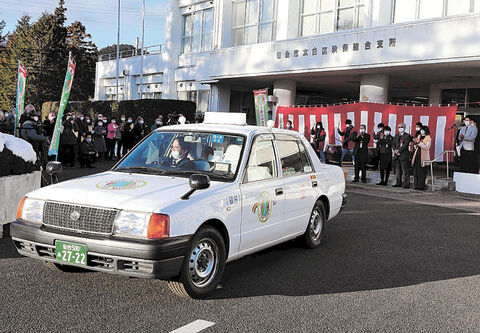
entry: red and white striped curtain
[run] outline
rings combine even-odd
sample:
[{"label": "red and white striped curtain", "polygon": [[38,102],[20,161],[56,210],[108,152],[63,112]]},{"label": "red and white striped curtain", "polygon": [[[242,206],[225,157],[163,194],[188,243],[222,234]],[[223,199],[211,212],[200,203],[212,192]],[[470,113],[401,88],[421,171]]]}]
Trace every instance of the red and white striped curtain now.
[{"label": "red and white striped curtain", "polygon": [[[361,124],[365,125],[369,134],[377,130],[376,126],[381,123],[392,128],[392,135],[396,134],[398,124],[405,123],[407,132],[414,135],[415,131],[415,124],[420,121],[429,127],[432,140],[431,157],[437,156],[445,150],[453,150],[454,126],[457,106],[409,106],[358,102],[359,103],[318,107],[277,107],[276,127],[285,128],[286,120],[291,120],[295,130],[305,135],[306,139],[311,140],[310,130],[317,122],[321,121],[327,134],[325,145],[341,145],[341,136],[336,132],[339,123],[342,131],[345,126],[345,120],[350,119],[357,130]],[[369,145],[373,146],[373,139]]]}]

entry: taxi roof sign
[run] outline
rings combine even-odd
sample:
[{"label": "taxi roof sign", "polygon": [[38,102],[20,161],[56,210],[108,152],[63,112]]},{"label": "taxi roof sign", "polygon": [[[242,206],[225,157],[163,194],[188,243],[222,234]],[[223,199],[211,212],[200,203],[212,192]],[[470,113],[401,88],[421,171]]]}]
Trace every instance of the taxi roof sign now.
[{"label": "taxi roof sign", "polygon": [[205,112],[204,117],[204,124],[216,124],[247,126],[246,119],[246,113],[226,112]]}]

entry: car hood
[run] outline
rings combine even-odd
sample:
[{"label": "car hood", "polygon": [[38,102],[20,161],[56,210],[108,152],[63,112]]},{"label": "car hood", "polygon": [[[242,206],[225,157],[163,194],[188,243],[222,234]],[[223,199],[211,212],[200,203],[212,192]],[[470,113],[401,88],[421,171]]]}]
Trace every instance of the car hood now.
[{"label": "car hood", "polygon": [[[109,208],[152,212],[156,209],[163,207],[171,203],[181,200],[180,197],[190,189],[189,178],[166,176],[139,174],[132,174],[121,172],[115,172],[109,171],[102,173],[83,177],[63,182],[45,187],[27,194],[28,197],[44,200]],[[209,191],[225,183],[219,182],[211,182],[210,188],[201,191]]]}]

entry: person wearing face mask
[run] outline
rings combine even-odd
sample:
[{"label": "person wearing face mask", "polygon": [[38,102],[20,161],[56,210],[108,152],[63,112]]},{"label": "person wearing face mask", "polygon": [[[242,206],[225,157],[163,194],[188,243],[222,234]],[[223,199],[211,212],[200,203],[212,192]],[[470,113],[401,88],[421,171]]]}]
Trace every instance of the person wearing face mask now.
[{"label": "person wearing face mask", "polygon": [[379,138],[377,144],[379,155],[379,165],[381,180],[377,185],[387,186],[391,169],[392,161],[392,153],[393,137],[391,134],[391,129],[389,126],[385,126],[382,132],[382,134]]},{"label": "person wearing face mask", "polygon": [[176,168],[180,170],[195,170],[195,166],[193,162],[187,157],[188,153],[187,145],[181,137],[174,140],[172,144],[171,151],[171,156],[169,160],[169,166],[172,168]]},{"label": "person wearing face mask", "polygon": [[428,167],[425,163],[425,161],[430,160],[430,153],[429,153],[432,141],[430,136],[430,132],[428,126],[422,126],[420,131],[420,135],[416,138],[414,138],[414,153],[411,164],[413,169],[414,183],[414,190],[425,190],[425,184],[427,171]]},{"label": "person wearing face mask", "polygon": [[287,120],[286,125],[286,129],[289,130],[293,130],[293,125],[291,120]]},{"label": "person wearing face mask", "polygon": [[475,152],[475,144],[476,138],[478,134],[478,130],[476,126],[474,126],[471,118],[468,115],[464,120],[464,126],[460,129],[458,137],[460,144],[459,143],[460,155],[460,172],[471,173],[477,173],[478,169],[476,165],[477,159]]},{"label": "person wearing face mask", "polygon": [[392,187],[399,187],[410,188],[410,176],[409,153],[409,147],[412,137],[405,131],[406,127],[405,123],[401,123],[398,127],[398,132],[395,136],[393,140],[393,149],[394,153],[393,157],[395,164],[396,184]]},{"label": "person wearing face mask", "polygon": [[94,128],[93,138],[94,148],[97,153],[98,153],[99,157],[100,158],[104,158],[106,153],[107,149],[105,141],[106,129],[103,122],[99,120]]},{"label": "person wearing face mask", "polygon": [[62,134],[60,136],[60,147],[59,158],[65,166],[75,167],[75,154],[78,150],[78,136],[79,130],[77,126],[76,122],[71,113],[68,113],[66,117],[62,124],[63,128]]},{"label": "person wearing face mask", "polygon": [[417,122],[416,125],[415,129],[415,133],[411,136],[414,138],[416,138],[422,134],[420,132],[423,127],[423,124],[421,122]]},{"label": "person wearing face mask", "polygon": [[25,119],[26,119],[22,125],[20,129],[20,137],[30,143],[37,154],[38,157],[42,147],[42,144],[47,142],[47,138],[42,134],[41,135],[41,130],[38,125],[39,117],[38,113],[34,110],[32,110]]},{"label": "person wearing face mask", "polygon": [[122,114],[119,121],[117,130],[116,134],[117,142],[117,151],[116,155],[119,160],[124,154],[124,134],[126,122],[126,115]]},{"label": "person wearing face mask", "polygon": [[348,152],[350,151],[352,157],[352,161],[355,165],[355,159],[354,150],[355,144],[354,137],[355,139],[357,133],[356,132],[351,120],[347,119],[345,122],[345,128],[342,132],[340,129],[340,123],[337,129],[338,135],[339,133],[342,137],[343,135],[342,146],[342,153],[340,161],[340,166]]},{"label": "person wearing face mask", "polygon": [[324,150],[325,146],[325,142],[326,134],[325,130],[324,130],[322,122],[317,122],[317,123],[311,130],[311,135],[313,136],[315,151],[316,149],[317,154],[324,163],[326,162],[325,154]]},{"label": "person wearing face mask", "polygon": [[7,119],[6,114],[6,112],[0,111],[0,132],[8,134],[13,133],[13,128]]},{"label": "person wearing face mask", "polygon": [[366,184],[366,172],[368,156],[368,145],[370,141],[370,135],[366,131],[366,126],[362,124],[359,129],[359,134],[355,135],[353,139],[354,145],[353,156],[355,156],[355,176],[353,182],[359,182],[360,169],[361,171],[361,181]]},{"label": "person wearing face mask", "polygon": [[134,138],[134,145],[138,143],[140,141],[146,136],[147,132],[147,128],[145,124],[144,123],[144,118],[140,116],[139,116],[133,130]]},{"label": "person wearing face mask", "polygon": [[152,126],[151,125],[150,131],[153,131],[162,126],[162,121],[158,118],[157,118]]},{"label": "person wearing face mask", "polygon": [[116,137],[116,133],[118,128],[118,124],[116,124],[116,120],[115,118],[111,118],[111,120],[107,127],[106,143],[107,147],[106,159],[109,160],[113,160],[114,155],[115,151],[115,146],[117,141]]},{"label": "person wearing face mask", "polygon": [[45,132],[45,134],[51,141],[56,123],[56,113],[54,112],[49,112],[47,117],[44,121],[43,123],[43,127]]},{"label": "person wearing face mask", "polygon": [[123,137],[123,154],[126,154],[134,145],[135,140],[135,136],[133,131],[134,127],[133,119],[129,116],[125,125],[124,124],[124,129],[122,137]]},{"label": "person wearing face mask", "polygon": [[98,153],[95,151],[93,142],[92,141],[92,135],[88,133],[87,135],[86,133],[85,139],[81,142],[80,146],[79,155],[79,159],[80,167],[83,168],[87,167],[90,168],[95,168],[92,164],[96,162],[96,158],[98,157]]}]

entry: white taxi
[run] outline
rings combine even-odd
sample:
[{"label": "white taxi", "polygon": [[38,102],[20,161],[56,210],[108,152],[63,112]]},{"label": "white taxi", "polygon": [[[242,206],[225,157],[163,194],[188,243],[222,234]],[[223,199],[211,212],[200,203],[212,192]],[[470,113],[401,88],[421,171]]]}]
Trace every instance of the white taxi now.
[{"label": "white taxi", "polygon": [[166,279],[174,292],[188,297],[201,298],[212,292],[220,282],[226,263],[250,254],[297,237],[302,237],[308,247],[315,248],[321,244],[329,221],[340,213],[346,201],[344,174],[339,167],[321,163],[306,138],[296,132],[267,127],[246,126],[244,114],[206,112],[204,124],[189,124],[163,127],[151,133],[109,171],[59,183],[28,193],[19,205],[16,221],[11,224],[12,240],[20,254],[42,260],[52,268],[64,271],[83,269],[141,277]]}]

